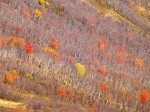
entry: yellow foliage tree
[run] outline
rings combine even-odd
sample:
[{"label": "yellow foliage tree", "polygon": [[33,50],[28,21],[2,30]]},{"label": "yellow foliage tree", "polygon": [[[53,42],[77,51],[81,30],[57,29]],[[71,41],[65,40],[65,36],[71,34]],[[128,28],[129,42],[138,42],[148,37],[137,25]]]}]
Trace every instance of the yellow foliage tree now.
[{"label": "yellow foliage tree", "polygon": [[15,77],[18,76],[17,70],[15,69],[13,69],[12,72]]},{"label": "yellow foliage tree", "polygon": [[45,3],[45,0],[39,0],[39,2],[41,5]]},{"label": "yellow foliage tree", "polygon": [[34,15],[37,17],[40,17],[42,13],[41,12],[39,9],[35,9],[34,11]]},{"label": "yellow foliage tree", "polygon": [[17,39],[13,36],[11,36],[9,40],[13,45],[17,43]]},{"label": "yellow foliage tree", "polygon": [[80,64],[81,63],[76,63],[75,66],[79,75],[82,76],[85,74],[85,69],[84,65]]}]

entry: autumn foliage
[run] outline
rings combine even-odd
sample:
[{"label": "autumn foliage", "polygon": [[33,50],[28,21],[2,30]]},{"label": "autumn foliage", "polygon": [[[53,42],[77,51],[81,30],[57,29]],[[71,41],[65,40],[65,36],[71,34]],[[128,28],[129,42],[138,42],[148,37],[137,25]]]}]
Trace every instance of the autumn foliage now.
[{"label": "autumn foliage", "polygon": [[103,75],[105,75],[106,71],[104,66],[102,66],[101,68],[100,66],[99,72]]},{"label": "autumn foliage", "polygon": [[[124,112],[136,111],[138,112],[145,111],[150,104],[149,95],[149,73],[150,69],[149,56],[149,39],[145,38],[148,34],[146,29],[148,29],[150,24],[145,24],[146,18],[143,22],[136,14],[137,20],[148,26],[148,28],[141,27],[134,28],[140,24],[134,22],[130,22],[130,18],[122,17],[121,13],[129,13],[130,11],[124,11],[123,8],[127,8],[128,6],[118,8],[122,8],[121,12],[118,13],[119,9],[111,10],[119,4],[121,7],[127,0],[56,0],[13,0],[3,0],[0,3],[0,48],[0,89],[5,99],[5,92],[6,94],[6,99],[10,94],[18,97],[15,97],[18,102],[22,101],[27,105],[27,109],[34,110],[46,112],[61,110],[62,112],[68,103],[71,109],[65,112],[83,111],[80,107],[77,111],[76,106],[85,107],[85,112],[105,112],[109,111],[109,108]],[[114,1],[118,1],[114,5],[112,4]],[[53,101],[48,101],[49,97]],[[133,14],[134,10],[130,9]],[[117,20],[116,16],[120,16]],[[71,108],[75,103],[75,107]],[[64,108],[60,105],[65,105]],[[31,99],[30,96],[34,96]],[[55,105],[54,103],[60,103]]]},{"label": "autumn foliage", "polygon": [[126,95],[126,93],[125,89],[122,89],[120,93],[121,97],[125,97]]},{"label": "autumn foliage", "polygon": [[7,71],[5,77],[8,82],[13,83],[14,81],[13,76],[8,72]]},{"label": "autumn foliage", "polygon": [[39,18],[41,15],[42,14],[40,10],[39,9],[35,9],[33,12],[35,16],[35,17]]},{"label": "autumn foliage", "polygon": [[140,100],[143,104],[144,103],[148,100],[148,92],[145,90],[143,90],[140,94]]},{"label": "autumn foliage", "polygon": [[25,45],[25,41],[24,38],[17,38],[17,42],[15,42],[19,45],[24,46]]},{"label": "autumn foliage", "polygon": [[141,67],[142,65],[142,60],[140,58],[136,58],[134,61],[134,63],[137,67]]},{"label": "autumn foliage", "polygon": [[22,11],[21,11],[23,15],[24,15],[26,19],[29,19],[31,16],[30,12],[26,9],[24,9],[26,8],[22,9]]},{"label": "autumn foliage", "polygon": [[85,73],[85,69],[84,65],[80,64],[81,63],[76,63],[75,66],[77,71],[79,75],[79,76],[83,76]]},{"label": "autumn foliage", "polygon": [[100,89],[104,91],[107,91],[108,89],[108,87],[106,83],[104,82],[102,82],[100,86]]},{"label": "autumn foliage", "polygon": [[90,104],[90,112],[94,112],[95,110],[93,103],[91,106]]},{"label": "autumn foliage", "polygon": [[16,78],[18,75],[17,70],[15,69],[14,70],[13,68],[12,73]]},{"label": "autumn foliage", "polygon": [[95,31],[95,29],[93,28],[91,28],[90,31],[91,34],[93,35]]},{"label": "autumn foliage", "polygon": [[59,53],[55,50],[49,47],[45,47],[44,50],[47,54],[48,53],[52,54],[55,60],[59,59],[60,57]]},{"label": "autumn foliage", "polygon": [[103,40],[101,39],[99,39],[98,44],[100,49],[104,51],[105,46]]},{"label": "autumn foliage", "polygon": [[51,48],[58,48],[58,42],[55,36],[53,34],[52,36],[52,41],[50,45]]},{"label": "autumn foliage", "polygon": [[12,35],[9,39],[9,42],[13,44],[14,45],[26,46],[25,45],[25,39],[20,37],[17,38],[13,36]]},{"label": "autumn foliage", "polygon": [[58,92],[61,96],[66,97],[67,95],[67,93],[65,89],[64,88],[60,88],[59,87]]},{"label": "autumn foliage", "polygon": [[94,24],[94,18],[93,16],[90,20],[90,22],[93,26]]},{"label": "autumn foliage", "polygon": [[26,47],[24,47],[27,52],[27,53],[31,54],[33,50],[32,45],[32,43],[31,42],[27,42],[25,46]]},{"label": "autumn foliage", "polygon": [[1,45],[2,47],[6,46],[6,39],[7,38],[3,37],[1,39]]},{"label": "autumn foliage", "polygon": [[9,40],[12,44],[16,44],[17,42],[17,38],[16,38],[13,36],[12,35],[9,39]]}]

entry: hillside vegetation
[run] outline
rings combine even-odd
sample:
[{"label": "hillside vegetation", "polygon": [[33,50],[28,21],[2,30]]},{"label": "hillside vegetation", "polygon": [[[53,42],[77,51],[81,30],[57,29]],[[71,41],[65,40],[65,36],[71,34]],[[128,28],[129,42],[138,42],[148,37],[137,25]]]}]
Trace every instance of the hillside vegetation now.
[{"label": "hillside vegetation", "polygon": [[150,5],[149,0],[0,0],[0,112],[150,112],[150,45]]}]

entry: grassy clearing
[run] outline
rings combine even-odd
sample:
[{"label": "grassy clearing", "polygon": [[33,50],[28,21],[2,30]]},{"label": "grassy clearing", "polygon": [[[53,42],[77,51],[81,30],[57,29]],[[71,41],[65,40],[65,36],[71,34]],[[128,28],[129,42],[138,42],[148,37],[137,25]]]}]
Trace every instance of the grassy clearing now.
[{"label": "grassy clearing", "polygon": [[19,108],[26,109],[26,105],[22,104],[24,103],[17,102],[9,101],[2,99],[0,99],[0,107],[11,108],[15,108],[13,109]]}]

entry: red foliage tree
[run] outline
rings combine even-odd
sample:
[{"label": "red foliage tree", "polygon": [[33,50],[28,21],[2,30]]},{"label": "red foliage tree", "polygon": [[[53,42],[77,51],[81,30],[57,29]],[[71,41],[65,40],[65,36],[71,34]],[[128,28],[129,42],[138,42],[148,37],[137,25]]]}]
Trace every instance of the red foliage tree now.
[{"label": "red foliage tree", "polygon": [[59,88],[58,91],[59,94],[64,97],[67,96],[67,93],[65,89],[63,88]]},{"label": "red foliage tree", "polygon": [[33,50],[32,45],[32,43],[31,42],[27,42],[25,46],[25,51],[26,49],[27,53],[31,54]]}]

